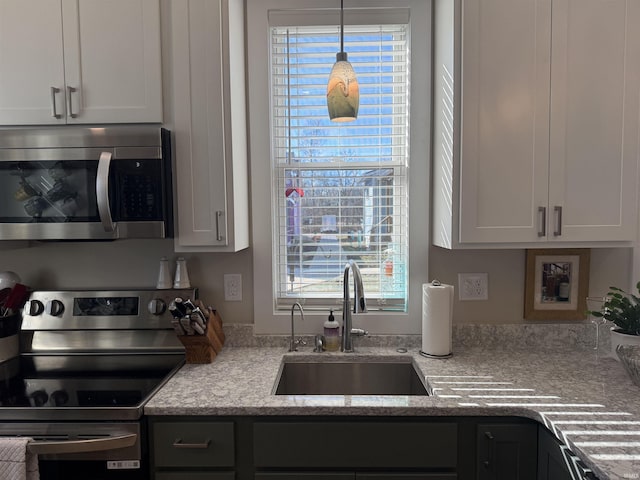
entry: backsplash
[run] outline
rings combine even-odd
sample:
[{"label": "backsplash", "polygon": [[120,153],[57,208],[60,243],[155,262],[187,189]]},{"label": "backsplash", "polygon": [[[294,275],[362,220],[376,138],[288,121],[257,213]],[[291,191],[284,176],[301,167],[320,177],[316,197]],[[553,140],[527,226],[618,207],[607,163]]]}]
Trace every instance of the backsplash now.
[{"label": "backsplash", "polygon": [[[453,326],[453,353],[458,348],[480,348],[494,351],[499,350],[531,350],[594,349],[596,342],[596,326],[591,323],[572,323],[570,324],[466,324]],[[253,324],[225,324],[226,345],[233,347],[277,347],[288,348],[289,335],[253,335]],[[409,349],[419,349],[421,345],[421,335],[369,335],[371,336],[356,338],[356,347],[403,347]],[[598,350],[607,355],[610,351],[609,326],[599,325],[599,332]],[[300,336],[306,341],[306,348],[312,349],[314,337],[307,335]]]},{"label": "backsplash", "polygon": [[[159,240],[120,240],[112,242],[0,242],[0,271],[9,270],[17,272],[25,284],[35,289],[130,287],[155,287],[158,276],[159,260],[164,256],[169,258],[171,267],[175,269],[175,259],[181,255],[175,253],[172,239]],[[457,287],[457,272],[487,272],[489,276],[489,301],[461,301],[454,299],[454,328],[472,324],[485,326],[474,334],[494,345],[501,345],[488,326],[514,324],[547,330],[546,325],[528,324],[522,320],[524,297],[524,250],[450,251],[434,247],[430,251],[430,277]],[[248,249],[237,253],[212,253],[186,254],[191,284],[199,288],[201,299],[219,309],[226,324],[252,324],[254,319],[252,250]],[[627,285],[629,280],[632,262],[632,250],[628,248],[603,248],[591,250],[590,296],[600,296],[606,293],[609,285]],[[241,273],[243,289],[242,301],[226,301],[224,295],[224,273]],[[550,341],[563,343],[571,331],[567,324],[560,324],[562,332],[557,339],[550,333]],[[454,333],[454,337],[466,344],[465,335]]]}]

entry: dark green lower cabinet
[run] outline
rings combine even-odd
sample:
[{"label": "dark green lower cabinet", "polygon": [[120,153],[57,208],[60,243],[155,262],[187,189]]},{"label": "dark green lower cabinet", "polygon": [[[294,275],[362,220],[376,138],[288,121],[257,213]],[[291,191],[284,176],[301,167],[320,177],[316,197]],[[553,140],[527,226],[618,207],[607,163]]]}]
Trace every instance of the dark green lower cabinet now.
[{"label": "dark green lower cabinet", "polygon": [[310,473],[302,472],[304,473],[293,472],[291,473],[255,473],[255,480],[293,480],[297,479],[312,480],[354,480],[356,476],[352,473]]},{"label": "dark green lower cabinet", "polygon": [[522,480],[558,480],[593,479],[592,473],[580,470],[578,459],[552,435],[535,421],[511,417],[316,417],[309,416],[267,417],[166,417],[149,417],[150,435],[150,455],[154,480]]},{"label": "dark green lower cabinet", "polygon": [[544,427],[539,426],[538,474],[537,480],[592,480],[596,479],[592,472],[584,466],[582,462],[562,443]]},{"label": "dark green lower cabinet", "polygon": [[412,474],[413,473],[401,474],[368,473],[364,474],[356,474],[355,479],[358,480],[457,480],[457,474],[451,473],[428,473],[422,474],[418,473]]},{"label": "dark green lower cabinet", "polygon": [[427,473],[422,474],[420,473],[328,473],[289,472],[285,473],[257,473],[254,480],[293,480],[297,479],[312,480],[457,480],[457,475],[452,473],[451,474]]},{"label": "dark green lower cabinet", "polygon": [[156,473],[155,478],[157,480],[235,480],[235,473],[231,472],[211,473],[213,472],[173,472],[169,473],[165,472]]},{"label": "dark green lower cabinet", "polygon": [[255,421],[253,429],[254,464],[257,468],[309,470],[320,469],[343,470],[379,469],[383,471],[399,470],[430,471],[455,471],[458,463],[458,426],[457,422],[413,421],[392,421],[378,422],[369,420],[355,421],[305,421],[296,419],[292,421]]},{"label": "dark green lower cabinet", "polygon": [[478,480],[536,480],[537,460],[537,424],[495,424],[489,423],[478,425],[477,432],[477,476]]}]

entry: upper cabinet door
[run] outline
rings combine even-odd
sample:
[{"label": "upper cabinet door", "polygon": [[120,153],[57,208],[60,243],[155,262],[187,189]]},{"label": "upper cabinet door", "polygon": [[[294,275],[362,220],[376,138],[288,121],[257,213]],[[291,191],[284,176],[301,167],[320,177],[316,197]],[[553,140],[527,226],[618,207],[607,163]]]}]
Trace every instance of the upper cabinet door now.
[{"label": "upper cabinet door", "polygon": [[553,42],[552,53],[550,149],[549,206],[554,211],[550,219],[549,240],[574,241],[635,240],[638,208],[637,184],[640,89],[640,8],[638,0],[553,0]]},{"label": "upper cabinet door", "polygon": [[162,121],[162,96],[159,0],[0,0],[0,125],[43,125],[55,123],[129,123]]},{"label": "upper cabinet door", "polygon": [[60,0],[39,0],[37,4],[23,0],[0,0],[0,125],[43,124],[65,123],[64,78],[63,55],[62,22]]},{"label": "upper cabinet door", "polygon": [[160,45],[160,13],[158,0],[63,0],[65,71],[68,118],[67,123],[162,122],[161,50]]},{"label": "upper cabinet door", "polygon": [[638,164],[640,144],[640,35],[640,1],[630,0],[435,0],[434,161],[434,244],[448,248],[514,247],[541,247],[629,246],[638,236]]},{"label": "upper cabinet door", "polygon": [[551,9],[550,0],[467,0],[462,2],[461,78],[460,221],[460,241],[465,242],[537,242],[540,238],[542,216],[537,207],[547,206],[548,172],[548,146]]},{"label": "upper cabinet door", "polygon": [[244,4],[242,0],[171,0],[172,91],[176,157],[177,233],[175,237],[175,250],[183,252],[234,252],[248,247],[249,237],[248,182],[247,161],[244,50]]}]

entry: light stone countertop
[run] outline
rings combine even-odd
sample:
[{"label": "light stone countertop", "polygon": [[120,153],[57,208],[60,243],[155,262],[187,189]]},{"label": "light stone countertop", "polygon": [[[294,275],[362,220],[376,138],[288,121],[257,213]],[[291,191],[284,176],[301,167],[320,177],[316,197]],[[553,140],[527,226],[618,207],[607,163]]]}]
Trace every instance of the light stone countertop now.
[{"label": "light stone countertop", "polygon": [[[454,348],[454,355],[448,359],[429,359],[418,354],[418,347],[410,346],[407,354],[398,353],[395,347],[360,347],[355,354],[331,353],[313,353],[309,346],[294,354],[281,347],[225,347],[212,364],[185,365],[145,406],[145,415],[199,415],[226,416],[321,415],[396,416],[517,416],[533,419],[545,425],[590,467],[600,479],[640,479],[640,387],[634,385],[620,364],[607,353],[582,346],[548,350],[525,348],[510,351],[464,346]],[[289,357],[290,361],[318,360],[337,361],[346,357],[386,358],[411,356],[435,392],[435,396],[276,396],[271,394],[283,357]]]}]

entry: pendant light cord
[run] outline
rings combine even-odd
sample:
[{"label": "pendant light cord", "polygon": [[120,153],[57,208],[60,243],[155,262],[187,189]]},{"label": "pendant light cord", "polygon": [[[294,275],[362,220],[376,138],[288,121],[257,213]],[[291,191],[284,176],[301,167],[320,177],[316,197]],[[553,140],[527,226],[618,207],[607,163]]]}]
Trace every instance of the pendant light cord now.
[{"label": "pendant light cord", "polygon": [[344,13],[343,4],[344,0],[341,0],[340,19],[340,52],[344,52],[344,21],[343,17]]},{"label": "pendant light cord", "polygon": [[287,151],[287,164],[290,165],[292,164],[291,151],[291,88],[290,65],[290,42],[289,29],[287,29]]}]

